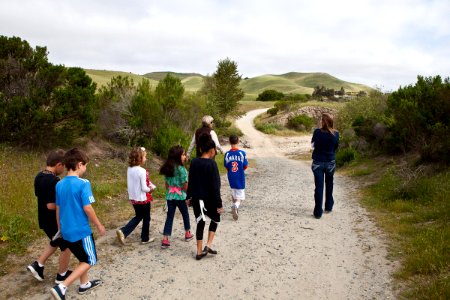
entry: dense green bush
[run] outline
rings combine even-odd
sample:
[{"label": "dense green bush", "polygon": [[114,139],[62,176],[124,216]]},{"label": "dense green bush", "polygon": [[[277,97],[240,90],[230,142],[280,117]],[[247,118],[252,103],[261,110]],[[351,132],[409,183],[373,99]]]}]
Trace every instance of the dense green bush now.
[{"label": "dense green bush", "polygon": [[288,119],[288,121],[287,126],[292,129],[300,131],[307,131],[311,130],[311,129],[314,124],[314,119],[306,115],[298,115]]},{"label": "dense green bush", "polygon": [[278,108],[276,107],[275,107],[268,109],[267,112],[269,115],[274,116],[278,113]]},{"label": "dense green bush", "polygon": [[450,127],[450,82],[448,77],[443,82],[440,76],[426,78],[419,76],[417,82],[414,86],[410,85],[402,88],[390,95],[388,99],[388,108],[387,115],[392,118],[393,122],[389,128],[391,133],[389,141],[392,148],[405,152],[412,150],[418,151],[421,155],[422,161],[443,161],[450,164],[450,139],[447,138]]},{"label": "dense green bush", "polygon": [[168,152],[171,147],[175,145],[182,145],[187,151],[187,144],[188,146],[190,141],[190,137],[180,128],[170,123],[166,125],[159,129],[154,135],[151,144],[151,148],[156,154],[161,156],[167,159]]},{"label": "dense green bush", "polygon": [[109,83],[99,89],[99,110],[97,122],[97,132],[103,137],[114,142],[127,144],[132,135],[132,131],[131,131],[127,121],[127,113],[131,104],[131,100],[136,93],[136,87],[134,84],[133,79],[127,76],[120,76],[113,77]]},{"label": "dense green bush", "polygon": [[53,144],[69,144],[76,138],[87,134],[94,127],[96,116],[97,98],[95,94],[96,86],[82,68],[67,68],[49,63],[47,57],[48,53],[46,47],[31,48],[28,42],[16,37],[9,38],[4,36],[0,36],[0,112],[0,128],[0,142],[12,142],[18,144],[32,146],[52,147]]},{"label": "dense green bush", "polygon": [[275,101],[274,107],[278,109],[280,111],[288,111],[294,103],[293,101],[281,100],[276,102]]},{"label": "dense green bush", "polygon": [[256,101],[274,101],[281,100],[286,96],[281,92],[279,92],[275,90],[271,89],[267,90],[266,90],[259,94],[257,98],[256,97]]},{"label": "dense green bush", "polygon": [[260,131],[267,134],[273,134],[277,131],[283,130],[284,127],[280,124],[270,123],[255,123],[255,128]]},{"label": "dense green bush", "polygon": [[340,149],[336,154],[336,164],[339,168],[340,167],[354,160],[357,156],[357,151],[351,148],[343,148],[345,149]]},{"label": "dense green bush", "polygon": [[311,95],[307,94],[286,94],[283,100],[289,101],[300,102],[306,102],[310,100],[311,99]]}]

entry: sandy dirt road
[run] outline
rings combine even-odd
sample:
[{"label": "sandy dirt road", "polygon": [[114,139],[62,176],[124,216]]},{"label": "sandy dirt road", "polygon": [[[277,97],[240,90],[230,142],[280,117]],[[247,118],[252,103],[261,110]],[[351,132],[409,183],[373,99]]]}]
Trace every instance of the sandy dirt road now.
[{"label": "sandy dirt road", "polygon": [[[386,259],[386,248],[381,234],[355,199],[357,190],[353,181],[337,174],[335,178],[335,205],[333,213],[324,215],[319,221],[312,217],[314,184],[309,162],[288,159],[283,155],[292,150],[293,145],[300,151],[309,151],[310,137],[287,138],[272,138],[253,129],[253,118],[265,110],[256,110],[248,113],[237,121],[237,125],[245,134],[244,138],[252,148],[246,150],[253,163],[248,170],[246,194],[247,198],[241,207],[238,221],[233,221],[230,211],[229,190],[226,177],[222,177],[222,197],[226,211],[218,228],[214,246],[219,252],[216,256],[210,254],[199,262],[194,259],[195,241],[184,242],[181,216],[177,211],[170,249],[160,250],[160,240],[165,216],[160,208],[152,211],[151,234],[158,239],[154,244],[142,245],[138,243],[140,230],[136,230],[129,238],[127,247],[120,247],[115,240],[114,229],[96,241],[101,262],[90,271],[90,278],[101,278],[105,283],[89,294],[81,296],[76,293],[77,284],[69,288],[67,299],[395,299],[391,285],[391,275],[394,265]],[[34,294],[30,299],[48,299],[50,286],[44,286],[41,294]],[[191,210],[191,227],[195,230],[194,218]]]}]

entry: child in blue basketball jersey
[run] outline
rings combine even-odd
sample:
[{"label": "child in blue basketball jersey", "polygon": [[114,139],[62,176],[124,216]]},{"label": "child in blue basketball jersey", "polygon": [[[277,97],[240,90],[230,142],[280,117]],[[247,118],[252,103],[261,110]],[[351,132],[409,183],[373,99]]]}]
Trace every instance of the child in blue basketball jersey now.
[{"label": "child in blue basketball jersey", "polygon": [[242,150],[238,149],[239,139],[237,135],[231,135],[229,139],[231,148],[224,156],[224,165],[227,170],[228,179],[232,192],[232,202],[233,200],[232,211],[233,219],[236,220],[238,219],[238,210],[240,205],[240,201],[245,200],[245,175],[244,171],[248,168],[248,162],[246,157],[246,153]]},{"label": "child in blue basketball jersey", "polygon": [[64,159],[64,163],[68,172],[65,178],[56,184],[56,215],[59,227],[62,237],[66,242],[69,249],[80,262],[73,272],[61,283],[55,286],[51,289],[51,293],[54,298],[59,300],[64,299],[66,290],[76,279],[80,278],[79,294],[83,294],[101,284],[102,280],[95,280],[89,281],[88,276],[88,271],[97,261],[96,249],[89,221],[96,225],[98,230],[101,235],[105,235],[105,228],[99,221],[91,204],[95,202],[89,181],[80,177],[85,173],[89,159],[85,153],[75,148],[66,152]]}]

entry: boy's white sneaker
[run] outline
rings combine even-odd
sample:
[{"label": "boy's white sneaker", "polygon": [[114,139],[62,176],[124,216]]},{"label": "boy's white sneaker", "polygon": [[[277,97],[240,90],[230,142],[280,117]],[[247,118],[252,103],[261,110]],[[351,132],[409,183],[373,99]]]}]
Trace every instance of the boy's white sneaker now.
[{"label": "boy's white sneaker", "polygon": [[238,220],[238,209],[235,204],[234,206],[233,204],[232,208],[232,212],[231,210],[233,218],[235,221]]}]

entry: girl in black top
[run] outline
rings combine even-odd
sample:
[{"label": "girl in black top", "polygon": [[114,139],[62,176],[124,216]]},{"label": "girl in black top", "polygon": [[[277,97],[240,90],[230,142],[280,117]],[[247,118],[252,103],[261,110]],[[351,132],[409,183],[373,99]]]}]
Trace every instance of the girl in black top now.
[{"label": "girl in black top", "polygon": [[[187,199],[191,199],[190,202],[193,208],[197,223],[196,235],[197,243],[197,252],[196,259],[199,260],[208,254],[218,254],[211,247],[218,224],[220,221],[220,215],[223,211],[220,193],[220,177],[217,165],[214,159],[216,152],[216,145],[209,135],[203,135],[199,138],[202,156],[194,159],[191,163],[189,171],[189,184],[187,194]],[[203,248],[203,233],[207,216],[211,219],[209,229],[207,245]]]}]

